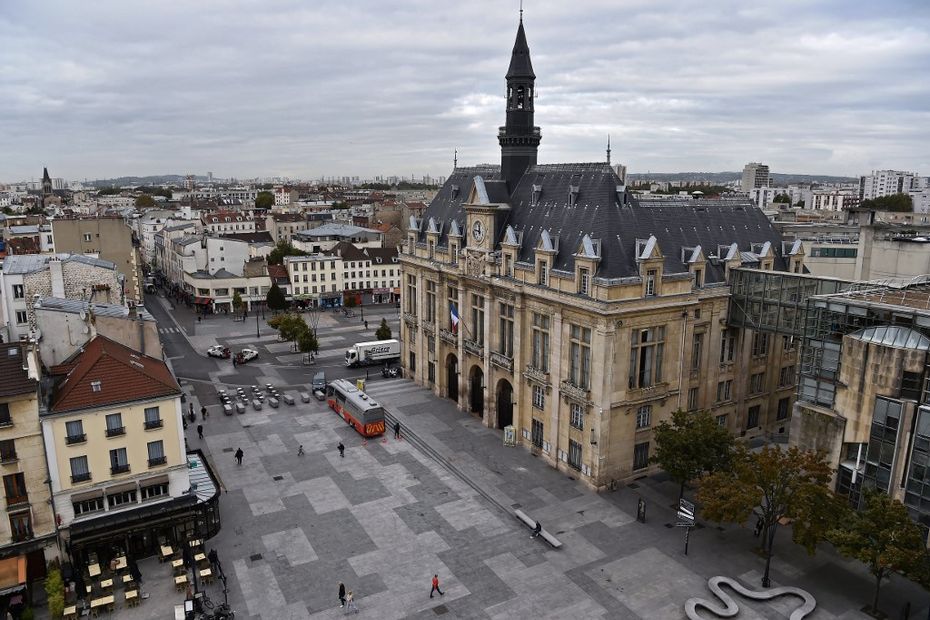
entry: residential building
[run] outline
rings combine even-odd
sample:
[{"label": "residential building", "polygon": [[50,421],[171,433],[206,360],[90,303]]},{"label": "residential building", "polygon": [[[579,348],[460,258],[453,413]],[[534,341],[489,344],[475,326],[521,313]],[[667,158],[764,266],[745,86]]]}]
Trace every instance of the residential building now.
[{"label": "residential building", "polygon": [[859,184],[859,195],[861,200],[867,200],[904,193],[908,193],[912,190],[918,190],[926,187],[926,180],[921,178],[917,173],[891,170],[873,170],[870,175],[861,176]]},{"label": "residential building", "polygon": [[409,377],[482,419],[486,426],[513,432],[516,441],[552,465],[598,489],[653,472],[654,428],[678,409],[712,411],[719,424],[746,438],[785,436],[792,401],[797,351],[794,344],[754,330],[729,327],[730,278],[740,266],[765,271],[802,272],[805,250],[801,242],[786,244],[761,211],[744,201],[666,198],[640,205],[608,163],[538,165],[536,159],[542,131],[534,125],[535,76],[521,20],[507,73],[506,124],[498,130],[502,164],[455,168],[421,218],[411,217],[401,256],[402,362]]},{"label": "residential building", "polygon": [[813,190],[810,195],[809,203],[805,203],[806,208],[817,210],[841,211],[857,207],[859,203],[858,197],[851,193],[838,190]]},{"label": "residential building", "polygon": [[95,217],[93,218],[56,218],[52,222],[55,249],[59,252],[91,255],[114,264],[124,279],[124,293],[127,299],[141,304],[143,298],[143,278],[139,251],[131,229],[121,217]]},{"label": "residential building", "polygon": [[741,191],[748,193],[753,189],[767,187],[771,186],[771,180],[768,166],[764,164],[756,162],[750,162],[744,166],[741,183]]},{"label": "residential building", "polygon": [[[764,186],[749,190],[750,201],[757,209],[766,209],[772,207],[777,196],[785,194],[784,188],[776,188]],[[790,207],[790,203],[781,205],[786,208]]]},{"label": "residential building", "polygon": [[383,234],[379,231],[347,224],[337,223],[326,223],[318,227],[299,231],[292,234],[292,242],[295,248],[313,254],[331,250],[341,242],[347,242],[357,247],[382,247],[383,241]]},{"label": "residential building", "polygon": [[[95,552],[100,557],[111,557],[115,545],[136,558],[156,554],[161,541],[171,544],[214,534],[219,529],[218,488],[200,455],[187,455],[184,445],[180,388],[164,361],[142,354],[98,334],[63,363],[48,368],[50,387],[45,392],[40,411],[54,510],[60,522],[60,533],[75,565],[83,565],[86,553]],[[196,487],[191,483],[198,476]]]},{"label": "residential building", "polygon": [[284,258],[284,265],[287,270],[292,300],[299,303],[309,304],[315,307],[330,308],[342,306],[343,300],[344,283],[343,276],[345,272],[341,257],[335,254],[314,254],[305,256],[289,256]]},{"label": "residential building", "polygon": [[296,189],[286,186],[282,186],[280,187],[275,187],[273,191],[274,196],[275,206],[287,206],[294,204],[298,201],[298,193]]},{"label": "residential building", "polygon": [[252,211],[229,211],[221,210],[212,212],[204,212],[201,217],[202,224],[205,231],[215,234],[240,233],[252,233],[256,232],[256,223]]},{"label": "residential building", "polygon": [[299,213],[271,213],[266,216],[266,230],[271,236],[276,243],[281,242],[290,243],[292,235],[297,232],[308,228],[308,221],[306,215]]},{"label": "residential building", "polygon": [[50,488],[47,482],[49,476],[39,419],[38,387],[41,371],[31,342],[0,344],[0,468],[3,478],[5,518],[0,521],[0,583],[6,592],[13,593],[26,585],[27,575],[34,579],[43,578],[46,572],[46,562],[59,556],[56,534],[55,515],[50,502]]},{"label": "residential building", "polygon": [[123,279],[112,262],[79,254],[41,254],[37,255],[15,255],[4,258],[0,275],[0,302],[4,324],[4,341],[12,341],[28,335],[36,327],[33,306],[35,299],[50,296],[68,299],[120,304],[125,301],[122,291]]},{"label": "residential building", "polygon": [[163,209],[152,209],[131,220],[135,233],[140,242],[140,248],[143,261],[151,265],[155,260],[155,235],[167,227],[175,223],[175,211]]},{"label": "residential building", "polygon": [[392,303],[400,294],[400,268],[397,248],[359,248],[343,241],[331,251],[342,258],[344,297],[353,297],[357,304]]}]

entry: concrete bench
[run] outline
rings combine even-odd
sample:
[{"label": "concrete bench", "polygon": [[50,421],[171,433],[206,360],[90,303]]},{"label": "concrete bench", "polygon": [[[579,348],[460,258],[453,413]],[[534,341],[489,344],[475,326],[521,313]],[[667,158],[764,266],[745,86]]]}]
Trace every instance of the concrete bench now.
[{"label": "concrete bench", "polygon": [[[521,521],[531,529],[535,529],[536,521],[527,515],[522,510],[516,509],[514,513],[517,519]],[[544,539],[551,546],[556,549],[561,547],[562,543],[543,528],[540,533],[540,537]]]}]

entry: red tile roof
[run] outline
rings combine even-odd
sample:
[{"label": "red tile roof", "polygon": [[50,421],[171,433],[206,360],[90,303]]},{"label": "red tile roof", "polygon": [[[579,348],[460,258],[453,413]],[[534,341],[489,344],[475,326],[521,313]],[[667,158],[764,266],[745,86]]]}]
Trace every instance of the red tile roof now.
[{"label": "red tile roof", "polygon": [[0,345],[0,396],[6,397],[29,393],[36,393],[36,381],[28,377],[28,372],[23,370],[24,352],[21,343],[9,343]]},{"label": "red tile roof", "polygon": [[268,275],[275,280],[283,280],[287,281],[289,278],[287,268],[283,265],[274,265],[268,264],[267,269]]},{"label": "red tile roof", "polygon": [[142,354],[107,338],[98,335],[72,358],[73,367],[64,380],[59,383],[54,390],[50,412],[57,413],[177,395],[181,393],[180,388],[166,364],[162,361]]}]

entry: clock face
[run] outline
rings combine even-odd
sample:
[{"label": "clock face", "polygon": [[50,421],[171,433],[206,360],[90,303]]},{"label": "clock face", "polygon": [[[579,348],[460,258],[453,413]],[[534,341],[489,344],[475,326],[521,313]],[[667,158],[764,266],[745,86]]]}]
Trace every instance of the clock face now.
[{"label": "clock face", "polygon": [[472,230],[472,235],[474,240],[479,243],[483,240],[485,233],[485,229],[483,224],[480,220],[474,222]]}]

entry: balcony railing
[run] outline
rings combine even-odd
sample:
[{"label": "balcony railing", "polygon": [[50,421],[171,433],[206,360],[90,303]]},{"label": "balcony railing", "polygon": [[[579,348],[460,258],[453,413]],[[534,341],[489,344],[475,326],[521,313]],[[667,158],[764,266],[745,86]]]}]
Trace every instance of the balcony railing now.
[{"label": "balcony railing", "polygon": [[588,393],[588,389],[575,385],[567,380],[563,380],[560,385],[560,392],[565,396],[571,399],[581,402],[587,402]]},{"label": "balcony railing", "polygon": [[144,424],[146,430],[161,428],[163,425],[163,419],[158,419],[156,420],[146,420]]},{"label": "balcony railing", "polygon": [[483,357],[484,351],[483,344],[470,340],[464,338],[463,343],[465,351],[473,354],[479,357]]},{"label": "balcony railing", "polygon": [[124,435],[126,431],[124,426],[114,428],[110,428],[106,430],[106,437],[112,437]]},{"label": "balcony railing", "polygon": [[167,462],[166,456],[157,457],[148,459],[148,463],[149,467],[154,467],[163,465]]},{"label": "balcony railing", "polygon": [[90,480],[91,478],[91,472],[85,472],[87,473],[72,474],[71,479],[72,483],[78,483]]},{"label": "balcony railing", "polygon": [[0,418],[0,427],[6,427],[13,426],[13,421],[11,417],[8,416],[4,418]]},{"label": "balcony railing", "polygon": [[34,536],[31,528],[23,530],[14,530],[11,535],[12,542],[21,542],[31,540]]},{"label": "balcony railing", "polygon": [[440,339],[454,345],[458,345],[457,344],[458,337],[449,330],[444,328],[440,328],[439,333]]},{"label": "balcony railing", "polygon": [[116,474],[125,473],[130,471],[130,464],[119,464],[111,466],[111,474]]},{"label": "balcony railing", "polygon": [[19,459],[15,451],[11,451],[9,452],[0,454],[0,464],[8,464],[16,462]]},{"label": "balcony railing", "polygon": [[28,494],[22,494],[24,495],[6,496],[6,502],[8,509],[17,506],[23,505],[29,503]]},{"label": "balcony railing", "polygon": [[549,385],[549,373],[531,365],[527,365],[524,372],[524,376],[527,378],[542,384]]},{"label": "balcony railing", "polygon": [[491,352],[490,359],[491,363],[513,374],[513,367],[514,365],[513,358],[499,352]]},{"label": "balcony railing", "polygon": [[65,440],[67,445],[70,445],[85,442],[86,440],[86,436],[85,432],[80,434],[66,436]]}]

